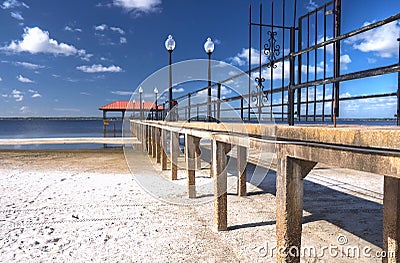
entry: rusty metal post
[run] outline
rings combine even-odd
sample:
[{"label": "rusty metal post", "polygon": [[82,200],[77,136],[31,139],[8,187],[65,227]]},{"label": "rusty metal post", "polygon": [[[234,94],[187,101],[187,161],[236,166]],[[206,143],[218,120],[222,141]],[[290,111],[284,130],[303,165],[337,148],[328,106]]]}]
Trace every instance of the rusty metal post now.
[{"label": "rusty metal post", "polygon": [[[335,37],[339,37],[341,34],[341,0],[335,0],[335,9],[334,7],[335,15]],[[339,40],[334,43],[334,78],[338,78],[340,75],[340,40]],[[334,117],[335,119],[340,116],[339,115],[340,86],[340,82],[336,81],[338,82],[334,82]],[[336,125],[336,119],[335,121],[335,127]]]},{"label": "rusty metal post", "polygon": [[[398,81],[397,98],[397,125],[400,126],[400,72],[398,72]],[[400,67],[400,37],[396,39],[399,43],[399,53],[398,64]]]}]

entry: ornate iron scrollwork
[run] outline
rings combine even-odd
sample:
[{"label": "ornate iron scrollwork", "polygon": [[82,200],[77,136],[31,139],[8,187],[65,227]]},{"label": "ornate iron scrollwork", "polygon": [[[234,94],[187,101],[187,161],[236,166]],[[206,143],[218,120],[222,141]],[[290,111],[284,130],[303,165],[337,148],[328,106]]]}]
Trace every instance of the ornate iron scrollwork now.
[{"label": "ornate iron scrollwork", "polygon": [[267,43],[264,46],[264,54],[266,55],[269,62],[268,68],[271,68],[271,65],[274,69],[278,67],[277,66],[275,63],[276,57],[280,55],[280,45],[277,44],[277,42],[276,38],[277,32],[273,31],[268,31],[267,33],[269,36]]},{"label": "ornate iron scrollwork", "polygon": [[255,80],[257,83],[258,84],[257,89],[252,91],[251,95],[251,99],[253,103],[254,103],[256,107],[261,107],[266,106],[264,105],[268,103],[268,100],[266,96],[264,96],[264,85],[261,83],[265,82],[265,78],[262,78],[256,77]]}]

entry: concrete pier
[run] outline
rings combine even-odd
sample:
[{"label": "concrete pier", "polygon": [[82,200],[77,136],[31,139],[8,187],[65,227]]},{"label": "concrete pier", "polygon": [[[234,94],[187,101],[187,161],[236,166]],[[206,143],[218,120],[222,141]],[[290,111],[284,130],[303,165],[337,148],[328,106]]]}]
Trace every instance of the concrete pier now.
[{"label": "concrete pier", "polygon": [[400,129],[391,127],[373,127],[345,126],[336,128],[325,126],[306,127],[300,126],[243,124],[187,123],[172,122],[168,123],[147,121],[149,122],[132,122],[132,125],[138,125],[159,128],[171,132],[171,139],[172,179],[176,179],[176,161],[179,151],[179,139],[177,129],[185,135],[186,151],[186,165],[189,197],[195,197],[195,163],[197,146],[194,138],[212,138],[212,163],[211,172],[214,176],[214,207],[213,226],[219,231],[228,230],[227,209],[227,175],[226,171],[227,159],[226,155],[230,150],[232,145],[237,146],[238,174],[238,195],[246,195],[246,158],[249,147],[275,152],[277,157],[276,202],[276,227],[277,247],[281,253],[277,253],[277,262],[300,262],[300,256],[295,253],[289,253],[292,249],[301,250],[304,187],[303,180],[318,162],[334,167],[347,168],[377,174],[384,176],[383,242],[383,250],[391,256],[381,259],[385,262],[399,262],[400,222]]}]

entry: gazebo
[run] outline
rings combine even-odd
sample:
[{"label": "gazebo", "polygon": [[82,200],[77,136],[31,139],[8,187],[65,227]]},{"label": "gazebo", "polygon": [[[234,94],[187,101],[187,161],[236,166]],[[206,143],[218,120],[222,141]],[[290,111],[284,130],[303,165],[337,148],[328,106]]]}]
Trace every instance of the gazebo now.
[{"label": "gazebo", "polygon": [[[106,138],[106,126],[107,126],[109,122],[107,120],[107,112],[121,112],[122,116],[124,119],[126,111],[139,113],[141,119],[147,119],[148,116],[143,113],[147,112],[151,112],[152,114],[151,117],[154,118],[153,115],[154,112],[164,113],[164,107],[161,105],[157,105],[157,109],[156,110],[156,105],[152,102],[146,101],[142,101],[142,107],[140,107],[140,103],[138,102],[126,101],[115,101],[111,103],[110,103],[99,108],[99,110],[103,111],[103,115],[104,133]],[[163,118],[163,114],[161,114],[161,118]]]},{"label": "gazebo", "polygon": [[[124,101],[115,101],[111,103],[110,103],[99,108],[99,110],[103,111],[103,119],[106,120],[107,118],[107,112],[121,112],[122,114],[122,118],[126,117],[125,116],[126,111],[136,112],[140,112],[151,111],[152,112],[156,110],[156,106],[155,104],[151,102],[145,101],[142,102],[142,107],[140,107],[140,103],[138,102]],[[158,111],[162,112],[165,108],[161,105],[157,105]]]}]

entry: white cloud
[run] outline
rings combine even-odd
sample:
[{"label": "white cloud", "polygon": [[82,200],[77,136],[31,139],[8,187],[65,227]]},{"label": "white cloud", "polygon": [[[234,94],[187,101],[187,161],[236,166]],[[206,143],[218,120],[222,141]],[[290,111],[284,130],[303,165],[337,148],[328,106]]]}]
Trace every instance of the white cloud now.
[{"label": "white cloud", "polygon": [[217,39],[214,39],[213,41],[215,45],[220,45],[221,44],[221,40]]},{"label": "white cloud", "polygon": [[120,37],[120,43],[123,44],[127,43],[127,39],[124,37]]},{"label": "white cloud", "polygon": [[367,58],[367,62],[370,64],[373,64],[377,62],[377,59],[373,58]]},{"label": "white cloud", "polygon": [[44,31],[37,27],[30,28],[26,27],[22,36],[23,40],[13,41],[7,46],[0,48],[7,51],[18,52],[28,52],[32,54],[43,53],[48,53],[56,55],[63,55],[68,56],[73,55],[77,55],[85,59],[88,55],[85,50],[79,50],[73,46],[64,43],[60,43],[56,40],[49,37],[49,31]]},{"label": "white cloud", "polygon": [[0,76],[0,81],[1,83],[2,79]]},{"label": "white cloud", "polygon": [[66,31],[75,32],[82,32],[82,29],[78,28],[73,28],[69,26],[65,26],[64,30]]},{"label": "white cloud", "polygon": [[[226,59],[232,63],[232,64],[240,66],[248,65],[249,63],[249,49],[247,48],[243,48],[241,52],[236,54],[236,56]],[[259,50],[252,48],[251,49],[251,64],[254,65],[259,63]],[[265,55],[263,54],[262,53],[261,59],[261,63],[264,64],[267,62],[267,59]]]},{"label": "white cloud", "polygon": [[122,70],[123,69],[118,66],[112,65],[108,67],[98,64],[95,64],[91,66],[80,66],[75,68],[86,73],[90,73],[107,72],[121,72]]},{"label": "white cloud", "polygon": [[110,27],[110,31],[111,30],[115,32],[118,32],[119,34],[124,35],[125,33],[126,32],[122,29],[118,27]]},{"label": "white cloud", "polygon": [[31,80],[28,78],[24,77],[21,75],[20,75],[17,77],[18,81],[19,81],[23,83],[33,83],[35,82]]},{"label": "white cloud", "polygon": [[38,69],[45,68],[44,66],[31,63],[27,62],[15,62],[16,65],[22,66],[26,68],[34,70]]},{"label": "white cloud", "polygon": [[[392,22],[387,24],[369,31],[363,33],[352,37],[345,41],[347,42],[345,43],[352,44],[354,48],[362,52],[374,52],[380,57],[385,58],[389,58],[394,56],[398,54],[398,45],[397,38],[400,32],[400,23],[396,21]],[[365,26],[372,23],[367,22],[363,24]]]},{"label": "white cloud", "polygon": [[310,0],[308,1],[310,2],[306,5],[306,9],[309,11],[312,11],[317,8],[318,8],[318,6],[314,1]]},{"label": "white cloud", "polygon": [[[290,66],[289,62],[284,62],[286,63],[281,62],[277,62],[276,64],[275,62],[276,68],[273,69],[273,79],[275,80],[282,79],[282,69],[284,72],[284,76],[285,78],[289,78],[290,70]],[[267,80],[271,79],[271,69],[269,68],[263,68],[261,76]],[[259,73],[257,72],[253,72],[252,75],[253,78],[259,77]],[[304,70],[304,66],[306,65],[303,65],[302,70]],[[310,73],[311,71],[311,66],[310,68]]]},{"label": "white cloud", "polygon": [[24,113],[26,113],[29,109],[30,108],[26,106],[22,106],[21,108],[20,106],[20,111]]},{"label": "white cloud", "polygon": [[33,94],[31,97],[34,98],[38,98],[42,97],[42,95],[38,93]]},{"label": "white cloud", "polygon": [[29,6],[23,2],[22,2],[15,0],[6,0],[6,2],[5,0],[1,6],[2,9],[10,9],[18,7],[22,7],[29,8]]},{"label": "white cloud", "polygon": [[21,21],[25,19],[23,18],[21,12],[10,12],[11,16],[12,17],[18,20],[22,20]]},{"label": "white cloud", "polygon": [[113,5],[119,7],[123,8],[125,11],[135,13],[133,14],[158,12],[160,9],[159,5],[161,4],[161,0],[113,0]]},{"label": "white cloud", "polygon": [[133,92],[131,91],[111,91],[112,94],[123,96],[129,96],[133,94]]},{"label": "white cloud", "polygon": [[[333,54],[334,49],[332,48],[334,48],[334,44],[333,43],[325,46],[326,48],[327,53]],[[323,38],[325,37],[322,37],[317,40],[317,44],[322,43],[323,43],[325,39]],[[326,40],[327,41],[333,38],[331,37],[327,37]],[[323,48],[324,47],[320,48],[323,49]]]},{"label": "white cloud", "polygon": [[14,89],[11,94],[12,97],[18,102],[22,101],[24,97],[22,92],[18,90]]},{"label": "white cloud", "polygon": [[80,92],[81,95],[90,96],[91,96],[91,94],[87,92]]},{"label": "white cloud", "polygon": [[184,92],[184,90],[181,86],[180,88],[174,88],[171,90],[175,93],[179,93]]},{"label": "white cloud", "polygon": [[105,24],[100,25],[96,26],[95,25],[95,30],[98,31],[103,31],[107,29],[109,27]]}]

